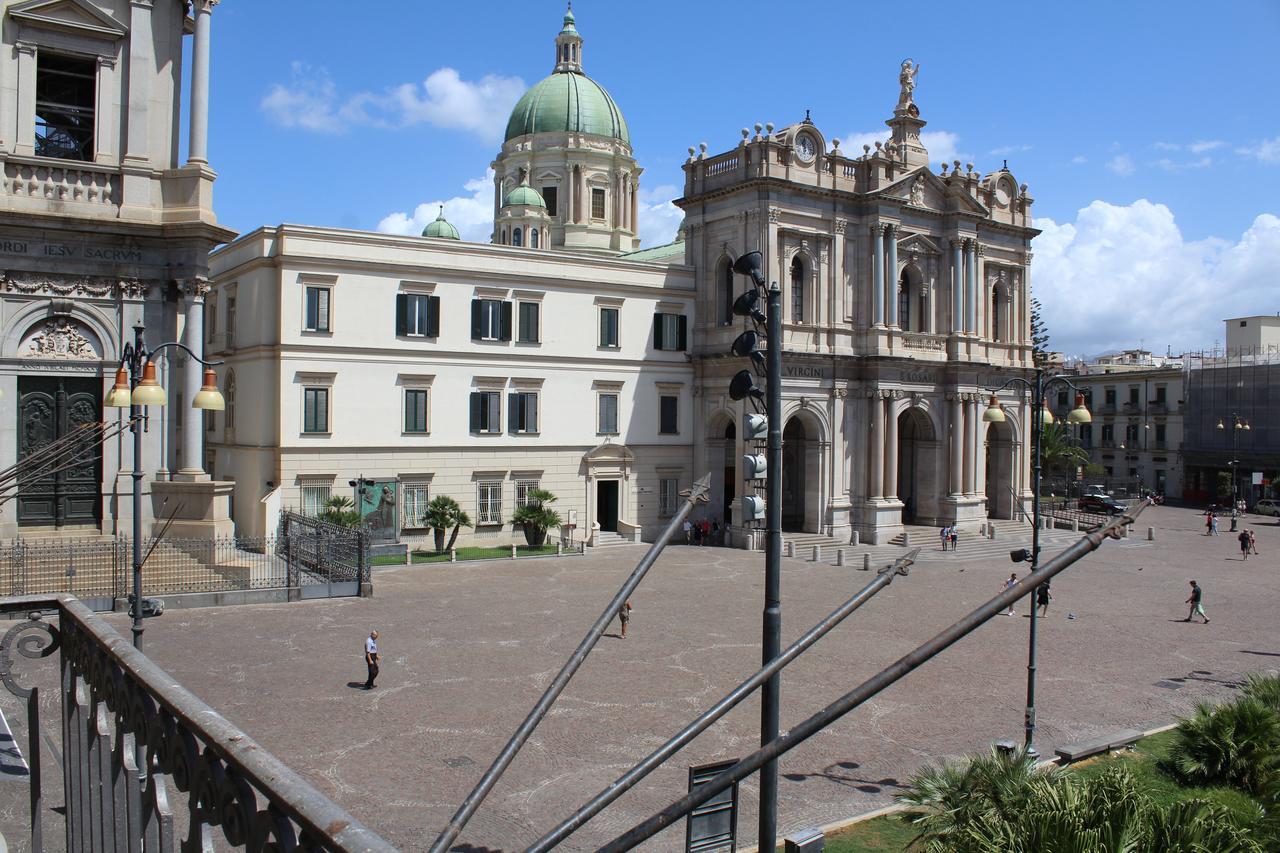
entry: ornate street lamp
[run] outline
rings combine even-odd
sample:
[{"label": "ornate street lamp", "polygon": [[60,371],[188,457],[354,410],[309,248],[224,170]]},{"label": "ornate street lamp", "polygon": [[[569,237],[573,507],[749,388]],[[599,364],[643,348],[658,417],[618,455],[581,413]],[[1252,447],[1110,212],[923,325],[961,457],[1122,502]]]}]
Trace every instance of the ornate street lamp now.
[{"label": "ornate street lamp", "polygon": [[[1251,426],[1246,419],[1234,412],[1230,415],[1233,426],[1231,430],[1232,438],[1232,457],[1230,462],[1232,475],[1232,500],[1231,531],[1235,531],[1237,527],[1237,508],[1239,503],[1238,492],[1238,466],[1237,449],[1239,432],[1243,430],[1251,430]],[[1225,422],[1220,418],[1215,427],[1219,430],[1226,430]]]},{"label": "ornate street lamp", "polygon": [[[132,502],[133,510],[132,561],[133,577],[132,618],[133,646],[141,649],[142,623],[142,442],[143,423],[146,417],[145,406],[166,406],[168,394],[156,379],[155,353],[170,347],[178,347],[205,366],[203,387],[193,397],[192,408],[220,411],[225,409],[225,400],[216,387],[216,375],[210,366],[224,363],[220,361],[206,361],[197,356],[186,346],[177,342],[163,343],[148,352],[143,339],[145,328],[141,323],[134,327],[135,340],[125,344],[115,382],[103,403],[108,408],[131,408],[131,429],[133,433],[133,485]],[[198,424],[190,424],[188,428],[199,429]]]}]

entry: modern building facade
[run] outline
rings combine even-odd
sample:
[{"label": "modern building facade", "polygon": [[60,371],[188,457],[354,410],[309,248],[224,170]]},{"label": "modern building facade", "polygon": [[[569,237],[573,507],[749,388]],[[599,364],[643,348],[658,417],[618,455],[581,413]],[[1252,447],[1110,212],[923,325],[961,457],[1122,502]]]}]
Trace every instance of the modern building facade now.
[{"label": "modern building facade", "polygon": [[909,523],[978,525],[989,513],[1009,518],[1029,494],[1026,402],[1006,391],[1007,423],[987,426],[980,418],[990,391],[1031,368],[1029,276],[1032,198],[1006,168],[984,175],[958,162],[931,170],[914,95],[916,68],[905,62],[885,143],[848,155],[808,120],[780,129],[759,127],[722,155],[691,149],[680,206],[687,216],[676,243],[639,251],[636,225],[640,174],[623,114],[606,90],[584,74],[583,41],[570,12],[554,40],[554,69],[515,106],[495,162],[494,228],[490,245],[463,244],[442,216],[419,239],[293,226],[258,229],[212,255],[216,307],[210,314],[211,350],[226,358],[227,411],[209,421],[214,472],[236,482],[235,517],[243,532],[265,532],[281,505],[313,511],[330,494],[354,494],[354,484],[369,479],[400,515],[388,534],[411,538],[427,533],[413,522],[427,497],[448,493],[480,524],[460,541],[510,541],[509,513],[533,482],[558,494],[563,515],[572,509],[580,538],[599,530],[652,535],[670,515],[680,490],[709,470],[714,481],[708,515],[729,527],[734,545],[751,541],[740,512],[743,405],[728,400],[728,378],[744,365],[727,354],[743,323],[729,308],[745,284],[727,272],[734,256],[759,249],[784,290],[785,527],[883,543]]},{"label": "modern building facade", "polygon": [[[135,325],[144,324],[148,346],[185,337],[198,353],[209,250],[235,235],[217,224],[212,207],[213,173],[207,151],[210,21],[214,0],[186,3],[179,0],[28,0],[4,4],[0,81],[0,255],[2,259],[0,373],[0,467],[8,467],[81,424],[104,419],[102,401]],[[199,365],[168,350],[157,359],[161,383],[169,390],[169,406],[152,407],[141,460],[133,460],[131,443],[122,438],[103,447],[101,458],[21,483],[18,498],[0,509],[0,536],[109,533],[130,528],[129,475],[138,464],[157,487],[148,489],[158,501],[183,489],[212,490],[201,467],[199,422],[189,404],[200,385]],[[182,104],[189,109],[189,145],[185,158],[178,153]],[[107,420],[125,416],[111,409]],[[193,62],[186,68],[184,45]]]}]

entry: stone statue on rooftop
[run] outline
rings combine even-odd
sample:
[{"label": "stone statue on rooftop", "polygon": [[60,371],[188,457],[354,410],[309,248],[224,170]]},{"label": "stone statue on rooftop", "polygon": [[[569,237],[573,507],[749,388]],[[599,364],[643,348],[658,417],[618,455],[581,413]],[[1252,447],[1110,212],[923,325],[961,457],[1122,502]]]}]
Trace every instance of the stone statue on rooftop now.
[{"label": "stone statue on rooftop", "polygon": [[899,77],[900,87],[900,96],[897,109],[904,109],[913,104],[913,94],[915,86],[915,78],[920,69],[920,65],[907,58],[902,63]]}]

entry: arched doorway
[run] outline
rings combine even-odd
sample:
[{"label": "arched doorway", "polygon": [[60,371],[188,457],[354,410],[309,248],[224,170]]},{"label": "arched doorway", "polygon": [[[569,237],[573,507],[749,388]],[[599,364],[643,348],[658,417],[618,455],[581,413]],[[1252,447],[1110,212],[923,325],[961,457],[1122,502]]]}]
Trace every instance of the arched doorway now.
[{"label": "arched doorway", "polygon": [[1015,497],[1014,475],[1015,471],[1016,449],[1014,442],[1014,428],[1007,422],[988,424],[986,443],[986,492],[988,517],[1006,519],[1014,519]]},{"label": "arched doorway", "polygon": [[788,532],[803,532],[805,528],[808,442],[804,425],[798,418],[792,418],[787,423],[783,432],[782,465],[782,530]]},{"label": "arched doorway", "polygon": [[898,419],[898,497],[903,504],[902,519],[904,524],[933,524],[940,518],[938,496],[942,493],[936,434],[929,416],[921,409],[912,407],[902,412]]}]

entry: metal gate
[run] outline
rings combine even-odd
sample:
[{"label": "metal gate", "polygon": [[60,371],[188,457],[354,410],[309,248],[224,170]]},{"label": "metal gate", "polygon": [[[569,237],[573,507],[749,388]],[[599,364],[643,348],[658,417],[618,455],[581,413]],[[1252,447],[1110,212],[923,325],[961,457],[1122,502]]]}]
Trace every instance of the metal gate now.
[{"label": "metal gate", "polygon": [[359,596],[361,584],[370,582],[369,537],[367,529],[343,527],[287,511],[282,513],[276,547],[277,553],[286,560],[288,575],[288,587],[297,588],[302,599]]}]

